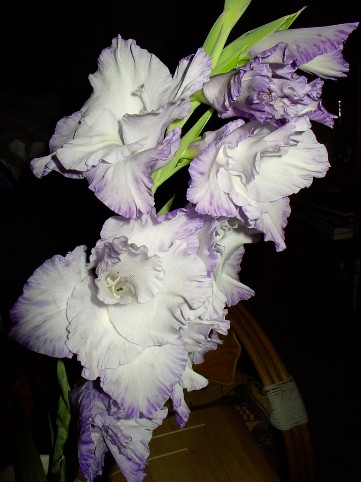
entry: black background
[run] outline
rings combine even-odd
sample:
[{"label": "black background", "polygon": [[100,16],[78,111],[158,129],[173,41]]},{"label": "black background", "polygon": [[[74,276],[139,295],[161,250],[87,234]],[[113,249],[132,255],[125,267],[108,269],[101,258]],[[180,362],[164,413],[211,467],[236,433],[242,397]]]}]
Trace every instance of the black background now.
[{"label": "black background", "polygon": [[[88,75],[96,71],[98,54],[119,34],[124,38],[134,38],[140,46],[157,55],[173,72],[180,59],[195,52],[202,44],[209,30],[223,8],[223,1],[134,2],[128,0],[76,1],[56,1],[3,2],[0,26],[0,136],[4,145],[15,135],[26,140],[33,137],[33,126],[40,126],[36,132],[44,142],[48,142],[57,121],[79,109],[91,94]],[[345,271],[339,276],[338,258],[322,244],[316,245],[310,233],[295,225],[291,213],[290,232],[286,231],[287,249],[282,253],[275,253],[273,245],[266,243],[247,251],[242,263],[241,280],[256,290],[256,295],[252,302],[255,313],[261,314],[264,325],[302,389],[311,418],[317,460],[320,466],[321,482],[355,482],[360,479],[358,455],[360,422],[359,410],[351,403],[354,398],[359,406],[359,394],[354,393],[353,385],[359,353],[356,334],[358,325],[350,314],[350,282]],[[27,279],[40,264],[55,254],[64,255],[78,245],[85,244],[90,248],[95,244],[104,221],[112,213],[98,201],[83,181],[67,179],[53,172],[39,181],[26,166],[12,188],[0,192],[0,313],[5,331],[9,322],[9,309],[20,294]],[[337,101],[342,99],[343,119],[342,132],[315,125],[314,130],[320,142],[325,143],[329,149],[332,168],[329,177],[314,183],[313,187],[332,185],[335,176],[347,177],[347,190],[351,180],[360,173],[358,160],[360,132],[357,108],[360,103],[360,29],[352,33],[345,46],[344,57],[351,64],[348,78],[324,83],[323,102],[327,110],[337,115]],[[312,0],[292,27],[308,27],[360,21],[358,1],[335,2]],[[253,0],[231,35],[230,40],[250,29],[296,11],[306,5],[300,2]],[[21,355],[15,349],[2,351],[3,380],[16,376],[33,354]],[[339,166],[340,138],[342,146],[349,146],[350,162]],[[179,194],[185,190],[184,178],[175,180]],[[50,360],[41,358],[37,369],[43,370]],[[341,292],[342,288],[346,292],[347,307]],[[346,422],[340,414],[344,410]],[[360,181],[355,187],[360,192]],[[1,156],[8,151],[0,150]],[[348,395],[346,405],[344,393]]]}]

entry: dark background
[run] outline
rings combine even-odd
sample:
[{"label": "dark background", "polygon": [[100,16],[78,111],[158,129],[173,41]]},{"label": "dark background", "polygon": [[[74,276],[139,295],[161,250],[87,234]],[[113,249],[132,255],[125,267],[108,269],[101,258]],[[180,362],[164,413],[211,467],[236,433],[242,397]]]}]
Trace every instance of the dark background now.
[{"label": "dark background", "polygon": [[[55,172],[40,180],[34,178],[27,164],[35,147],[43,154],[48,154],[47,144],[57,121],[79,109],[91,94],[87,76],[97,70],[97,58],[102,49],[109,46],[113,37],[134,38],[140,46],[157,55],[173,72],[180,59],[197,51],[223,7],[222,1],[144,2],[106,0],[83,2],[66,0],[62,2],[7,2],[7,14],[2,16],[0,31],[0,159],[6,162],[0,164],[0,311],[4,340],[9,321],[8,311],[19,295],[26,280],[41,263],[55,254],[65,254],[79,244],[94,246],[104,220],[113,214],[98,201],[83,181],[66,179]],[[249,246],[242,264],[241,279],[257,292],[249,304],[297,380],[309,412],[311,431],[314,441],[319,482],[355,482],[361,480],[359,432],[361,428],[359,408],[360,393],[357,367],[360,361],[358,322],[360,307],[359,283],[360,239],[357,225],[354,239],[343,242],[334,242],[321,237],[298,220],[292,212],[286,231],[287,250],[278,254],[271,243]],[[328,111],[337,114],[338,101],[342,100],[342,125],[337,121],[333,130],[314,124],[317,139],[328,147],[332,167],[324,180],[315,180],[311,188],[291,198],[291,205],[299,196],[332,197],[340,204],[346,205],[360,215],[361,112],[360,33],[359,29],[352,33],[344,48],[344,57],[351,64],[348,78],[325,82],[322,101]],[[361,20],[356,2],[328,2],[310,1],[292,27],[321,26]],[[280,1],[266,3],[254,0],[232,33],[231,39],[250,29],[301,9],[305,3]],[[20,355],[13,346],[10,351],[2,349],[1,365],[12,367],[2,375],[6,381],[18,375],[25,358],[28,362],[33,355]],[[175,189],[180,198],[186,187],[186,177],[179,176],[168,189]],[[21,156],[11,146],[14,140],[21,140],[24,149]]]}]

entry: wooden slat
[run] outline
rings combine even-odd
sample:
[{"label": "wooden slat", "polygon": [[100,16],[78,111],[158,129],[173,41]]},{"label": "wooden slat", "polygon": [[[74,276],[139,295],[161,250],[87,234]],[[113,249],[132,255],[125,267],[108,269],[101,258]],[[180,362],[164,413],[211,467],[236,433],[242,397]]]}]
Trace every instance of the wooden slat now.
[{"label": "wooden slat", "polygon": [[[185,428],[179,429],[174,417],[168,417],[161,426],[154,433],[150,446],[150,455],[145,482],[238,482],[242,481],[253,482],[280,482],[260,450],[235,407],[218,405],[211,407],[194,410]],[[112,482],[125,482],[123,478],[115,464],[107,481]]]}]

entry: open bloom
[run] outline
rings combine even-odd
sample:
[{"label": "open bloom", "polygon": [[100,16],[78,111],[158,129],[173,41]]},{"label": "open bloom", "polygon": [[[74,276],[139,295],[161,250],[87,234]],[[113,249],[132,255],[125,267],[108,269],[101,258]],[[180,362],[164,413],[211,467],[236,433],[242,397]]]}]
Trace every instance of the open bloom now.
[{"label": "open bloom", "polygon": [[351,32],[357,28],[359,22],[356,22],[329,26],[306,28],[292,29],[277,31],[267,36],[253,46],[248,52],[251,58],[281,42],[288,44],[283,61],[286,63],[294,62],[298,69],[318,76],[327,79],[335,79],[346,76],[349,69],[349,65],[344,59],[342,53],[344,44]]},{"label": "open bloom", "polygon": [[221,342],[218,336],[220,334],[227,335],[230,324],[226,316],[228,312],[227,307],[235,305],[240,301],[248,299],[255,294],[252,289],[240,282],[239,276],[241,263],[245,250],[244,244],[256,241],[258,237],[257,233],[248,229],[236,219],[223,219],[217,220],[204,215],[204,225],[199,236],[208,242],[206,244],[201,242],[202,250],[200,254],[205,261],[212,280],[213,291],[205,312],[195,319],[190,320],[182,335],[188,355],[188,362],[182,377],[174,387],[171,397],[179,426],[183,427],[188,419],[189,411],[184,399],[184,388],[188,391],[198,390],[207,386],[208,380],[193,370],[192,366],[203,362],[205,354],[216,349]]},{"label": "open bloom", "polygon": [[326,148],[317,141],[311,129],[310,122],[305,116],[278,128],[270,124],[253,121],[246,123],[240,119],[231,122],[216,131],[205,133],[202,140],[196,142],[192,146],[199,154],[192,162],[189,169],[191,179],[187,194],[188,200],[194,204],[197,212],[216,217],[220,216],[237,218],[250,228],[255,229],[264,234],[264,239],[273,241],[278,251],[284,248],[284,230],[290,211],[288,196],[297,192],[302,188],[310,186],[314,177],[324,177],[329,166]]},{"label": "open bloom", "polygon": [[307,115],[310,119],[318,121],[332,127],[334,116],[328,113],[323,107],[320,99],[322,91],[323,81],[318,78],[308,83],[307,78],[294,73],[297,67],[294,61],[287,60],[287,44],[280,43],[266,51],[262,52],[241,68],[235,69],[227,73],[214,76],[203,85],[203,92],[207,100],[217,111],[221,118],[238,117],[244,117],[261,122],[268,122],[279,126],[302,115]]},{"label": "open bloom", "polygon": [[135,40],[124,40],[119,36],[113,40],[111,47],[104,50],[99,57],[97,73],[88,76],[94,92],[79,111],[60,120],[50,141],[50,155],[32,160],[31,167],[36,176],[41,177],[54,170],[70,177],[86,178],[90,188],[101,201],[115,212],[126,217],[132,217],[151,212],[154,202],[151,190],[152,185],[151,172],[163,165],[174,153],[179,146],[180,130],[175,128],[165,136],[166,127],[174,120],[186,117],[190,111],[190,96],[202,87],[204,81],[208,80],[211,68],[211,60],[201,48],[193,55],[181,60],[173,78],[166,66],[154,55],[136,45]]},{"label": "open bloom", "polygon": [[[158,218],[153,215],[144,215],[140,218],[130,220],[119,216],[109,218],[102,227],[101,238],[92,250],[87,264],[85,246],[79,246],[65,257],[55,256],[39,267],[29,279],[22,294],[10,312],[14,323],[10,336],[32,350],[55,357],[71,357],[76,354],[83,367],[82,376],[90,380],[100,379],[101,386],[119,405],[129,419],[143,416],[152,418],[173,393],[174,387],[184,376],[191,351],[182,335],[192,320],[222,320],[224,305],[228,299],[232,302],[251,295],[252,291],[237,281],[240,260],[239,247],[232,244],[235,258],[228,254],[221,259],[212,223],[204,224],[203,217],[183,208]],[[217,288],[221,292],[222,306],[211,300]],[[211,321],[208,331],[217,324]]]},{"label": "open bloom", "polygon": [[86,482],[91,482],[98,476],[102,474],[105,454],[109,450],[112,454],[118,466],[128,482],[141,482],[146,476],[145,470],[149,453],[149,445],[154,429],[161,425],[167,414],[167,409],[163,408],[157,411],[151,419],[143,417],[129,419],[117,402],[113,400],[94,382],[86,381],[72,390],[71,395],[72,403],[76,410],[78,416],[77,420],[79,429],[78,449],[80,468]]}]

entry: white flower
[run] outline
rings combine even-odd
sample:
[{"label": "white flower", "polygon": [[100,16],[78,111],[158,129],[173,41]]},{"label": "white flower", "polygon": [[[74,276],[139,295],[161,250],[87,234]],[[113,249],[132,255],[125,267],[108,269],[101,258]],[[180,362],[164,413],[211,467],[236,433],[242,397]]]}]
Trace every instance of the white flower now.
[{"label": "white flower", "polygon": [[308,119],[303,117],[278,128],[274,125],[255,121],[245,123],[240,119],[230,122],[215,132],[207,132],[203,138],[192,146],[199,154],[192,162],[189,169],[191,180],[187,193],[188,200],[194,204],[197,212],[216,217],[236,217],[248,227],[264,233],[265,239],[274,241],[278,250],[284,249],[284,230],[290,210],[288,196],[297,192],[302,188],[310,186],[314,177],[324,177],[329,166],[327,152],[325,146],[317,142]]},{"label": "white flower", "polygon": [[89,187],[102,202],[115,212],[126,217],[132,217],[151,212],[154,206],[151,173],[160,167],[172,157],[179,145],[180,129],[174,129],[165,136],[166,127],[175,120],[186,117],[190,112],[190,96],[202,87],[204,81],[208,80],[211,69],[211,60],[201,48],[193,55],[181,60],[173,78],[166,66],[154,55],[136,45],[135,40],[124,40],[119,36],[113,40],[111,47],[104,50],[99,57],[97,73],[88,76],[93,89],[92,95],[79,111],[60,120],[50,141],[50,154],[44,157],[32,159],[31,166],[35,175],[41,177],[54,170],[70,177],[85,177],[88,181]]}]

